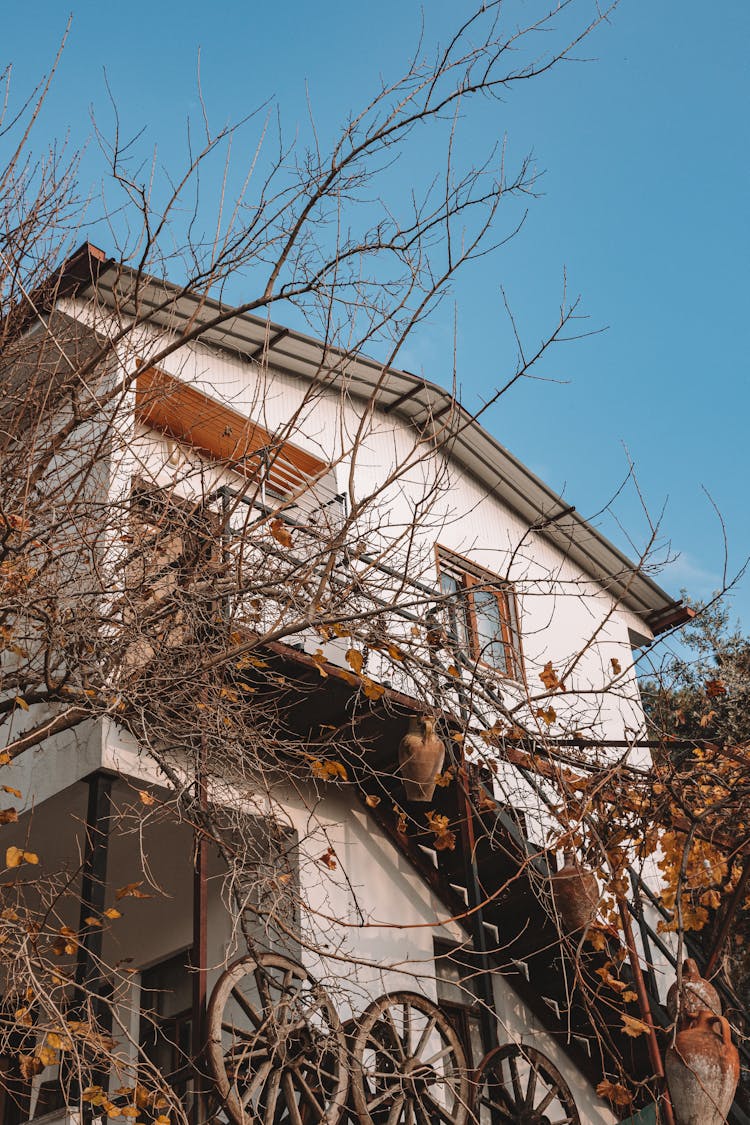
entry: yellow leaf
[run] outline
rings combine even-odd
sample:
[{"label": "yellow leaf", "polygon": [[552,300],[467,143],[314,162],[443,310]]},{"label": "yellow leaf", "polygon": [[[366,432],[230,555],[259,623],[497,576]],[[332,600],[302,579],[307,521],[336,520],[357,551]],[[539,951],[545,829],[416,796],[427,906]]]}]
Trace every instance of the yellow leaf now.
[{"label": "yellow leaf", "polygon": [[426,814],[426,819],[431,829],[435,834],[435,839],[433,845],[436,851],[445,850],[454,850],[456,841],[455,833],[448,828],[449,818],[430,809]]},{"label": "yellow leaf", "polygon": [[329,847],[326,852],[321,855],[318,859],[318,861],[330,869],[334,871],[337,867],[334,850],[330,847]]},{"label": "yellow leaf", "polygon": [[401,662],[403,659],[403,655],[401,651],[394,645],[389,645],[387,651],[392,660],[396,662]]},{"label": "yellow leaf", "polygon": [[27,702],[21,696],[16,696],[14,701],[16,705],[25,711],[29,711],[29,706]]},{"label": "yellow leaf", "polygon": [[18,821],[18,815],[16,809],[11,807],[9,808],[0,810],[0,825],[4,824],[13,823]]},{"label": "yellow leaf", "polygon": [[373,701],[379,700],[385,692],[385,689],[382,685],[375,683],[367,678],[364,678],[362,682],[362,689],[365,696],[369,699]]},{"label": "yellow leaf", "polygon": [[539,676],[540,680],[549,691],[560,690],[564,690],[564,685],[559,679],[552,666],[552,662],[548,660]]},{"label": "yellow leaf", "polygon": [[93,916],[90,916],[85,918],[86,925],[94,927],[98,927],[102,926],[101,920]]},{"label": "yellow leaf", "polygon": [[623,1027],[622,1030],[627,1036],[635,1038],[643,1034],[650,1034],[650,1030],[649,1025],[642,1020],[624,1013],[621,1018],[622,1018]]},{"label": "yellow leaf", "polygon": [[365,802],[369,807],[374,808],[378,806],[381,802],[381,796],[370,794],[365,797]]},{"label": "yellow leaf", "polygon": [[335,761],[328,761],[314,760],[311,764],[311,771],[314,777],[323,780],[331,780],[340,779],[345,781],[349,779],[345,767],[341,762]]},{"label": "yellow leaf", "polygon": [[14,846],[6,848],[5,863],[6,868],[13,868],[18,867],[24,862],[34,865],[38,864],[39,860],[37,855]]},{"label": "yellow leaf", "polygon": [[555,709],[550,705],[546,710],[541,708],[537,709],[536,713],[537,717],[541,719],[549,726],[556,720],[557,716]]},{"label": "yellow leaf", "polygon": [[719,891],[716,889],[709,889],[702,894],[700,898],[700,902],[702,905],[714,910],[718,909],[721,902],[721,897]]},{"label": "yellow leaf", "polygon": [[44,1069],[44,1065],[40,1058],[24,1054],[20,1054],[18,1059],[19,1067],[22,1077],[28,1081]]},{"label": "yellow leaf", "polygon": [[21,800],[22,794],[20,790],[11,786],[4,785],[0,787],[3,791],[17,798]]},{"label": "yellow leaf", "polygon": [[104,915],[108,918],[113,920],[122,917],[122,915],[120,911],[113,907],[109,907],[104,911]]},{"label": "yellow leaf", "polygon": [[438,774],[435,779],[435,783],[437,787],[448,787],[454,779],[454,772],[452,767],[449,768],[443,772]]},{"label": "yellow leaf", "polygon": [[612,657],[610,662],[611,664],[612,670],[615,676],[619,676],[623,670],[619,661],[616,657]]},{"label": "yellow leaf", "polygon": [[363,654],[354,648],[349,648],[345,654],[345,658],[355,672],[359,675],[362,671],[364,660]]},{"label": "yellow leaf", "polygon": [[66,1036],[62,1036],[55,1032],[49,1032],[46,1038],[46,1044],[51,1048],[59,1050],[69,1050],[72,1046],[71,1040]]},{"label": "yellow leaf", "polygon": [[622,999],[626,1002],[633,1002],[637,1000],[637,995],[633,990],[628,990],[622,993]]},{"label": "yellow leaf", "polygon": [[595,950],[600,951],[604,950],[606,947],[606,939],[604,933],[599,929],[595,928],[591,928],[587,935],[587,940]]},{"label": "yellow leaf", "polygon": [[136,1106],[126,1106],[121,1109],[121,1116],[128,1118],[134,1118],[138,1116],[139,1110]]},{"label": "yellow leaf", "polygon": [[327,678],[328,673],[323,666],[326,662],[326,659],[321,649],[318,649],[312,657],[312,659],[315,664],[321,678]]},{"label": "yellow leaf", "polygon": [[155,803],[155,799],[148,791],[144,790],[139,790],[139,798],[142,804],[146,806],[151,806]]},{"label": "yellow leaf", "polygon": [[155,1120],[155,1125],[170,1125],[170,1119],[168,1115],[159,1115]]},{"label": "yellow leaf", "polygon": [[131,883],[123,886],[118,889],[115,894],[116,900],[119,900],[125,897],[144,898],[151,898],[151,895],[140,890],[143,880]]},{"label": "yellow leaf", "polygon": [[12,759],[10,753],[7,751],[2,751],[0,754],[0,765],[5,765],[10,763]]},{"label": "yellow leaf", "polygon": [[270,521],[269,528],[270,532],[274,539],[282,545],[288,548],[292,548],[293,542],[292,535],[290,530],[281,519],[275,518]]},{"label": "yellow leaf", "polygon": [[451,664],[446,670],[447,674],[454,678],[458,678],[460,674],[458,669],[455,665]]},{"label": "yellow leaf", "polygon": [[633,1099],[633,1095],[622,1085],[618,1083],[614,1083],[609,1080],[604,1080],[596,1086],[596,1092],[600,1097],[608,1100],[613,1104],[617,1106],[625,1106],[630,1104]]},{"label": "yellow leaf", "polygon": [[36,1051],[36,1055],[45,1067],[54,1065],[58,1060],[58,1055],[56,1051],[46,1046],[39,1046]]}]

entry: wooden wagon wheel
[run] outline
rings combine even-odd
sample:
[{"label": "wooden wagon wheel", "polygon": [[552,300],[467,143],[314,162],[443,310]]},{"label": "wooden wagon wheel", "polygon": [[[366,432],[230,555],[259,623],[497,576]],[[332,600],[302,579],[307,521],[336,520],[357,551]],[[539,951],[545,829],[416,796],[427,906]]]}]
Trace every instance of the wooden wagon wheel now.
[{"label": "wooden wagon wheel", "polygon": [[335,1125],[347,1100],[348,1081],[345,1038],[338,1016],[326,993],[301,966],[282,956],[264,954],[256,958],[247,955],[231,965],[215,984],[208,1010],[207,1060],[222,1104],[219,1114],[237,1125]]},{"label": "wooden wagon wheel", "polygon": [[450,1021],[431,1000],[410,992],[394,992],[380,997],[367,1008],[360,1019],[352,1044],[352,1094],[360,1125],[463,1125],[468,1117],[469,1079],[465,1052]]},{"label": "wooden wagon wheel", "polygon": [[575,1125],[580,1125],[580,1117],[569,1087],[556,1067],[540,1052],[526,1045],[507,1044],[490,1051],[481,1062],[474,1079],[473,1112],[477,1125]]}]

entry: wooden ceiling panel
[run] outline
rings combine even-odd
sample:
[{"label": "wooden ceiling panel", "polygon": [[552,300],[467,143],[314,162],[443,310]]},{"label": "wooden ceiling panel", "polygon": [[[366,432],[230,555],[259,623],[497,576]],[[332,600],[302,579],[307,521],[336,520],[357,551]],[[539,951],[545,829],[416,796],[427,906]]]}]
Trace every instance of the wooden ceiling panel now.
[{"label": "wooden ceiling panel", "polygon": [[282,441],[263,427],[186,383],[156,368],[147,368],[139,373],[136,383],[136,416],[144,423],[249,477],[255,477],[263,460],[268,464],[267,482],[284,496],[294,493],[326,472],[327,464],[288,441]]}]

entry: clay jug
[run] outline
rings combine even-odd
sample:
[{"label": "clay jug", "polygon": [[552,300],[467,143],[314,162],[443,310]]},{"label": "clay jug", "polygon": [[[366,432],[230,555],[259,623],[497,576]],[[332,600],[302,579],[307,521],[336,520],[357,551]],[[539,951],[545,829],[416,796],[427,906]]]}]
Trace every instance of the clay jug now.
[{"label": "clay jug", "polygon": [[[679,1028],[685,1027],[690,1019],[702,1011],[707,1011],[720,1017],[722,1013],[722,1005],[718,994],[713,986],[701,976],[695,960],[688,957],[683,964],[680,1011],[679,1016]],[[667,1009],[671,1019],[675,1020],[677,1016],[678,1003],[677,982],[675,981],[670,988],[667,995]]]},{"label": "clay jug", "polygon": [[668,1047],[665,1063],[666,1077],[677,1125],[723,1125],[733,1100],[740,1073],[738,1052],[732,1042],[730,1028],[727,1020],[708,1011],[701,1011],[690,1019],[688,1026],[677,1034],[674,1046]]},{"label": "clay jug", "polygon": [[409,721],[409,730],[400,743],[398,752],[401,774],[407,799],[411,801],[426,802],[431,800],[435,789],[435,780],[442,766],[446,750],[442,741],[435,733],[435,719],[428,716],[412,716]]},{"label": "clay jug", "polygon": [[586,929],[593,921],[597,913],[600,896],[598,884],[595,875],[590,870],[578,864],[574,851],[565,851],[564,856],[564,866],[552,876],[552,894],[563,932],[569,934]]}]

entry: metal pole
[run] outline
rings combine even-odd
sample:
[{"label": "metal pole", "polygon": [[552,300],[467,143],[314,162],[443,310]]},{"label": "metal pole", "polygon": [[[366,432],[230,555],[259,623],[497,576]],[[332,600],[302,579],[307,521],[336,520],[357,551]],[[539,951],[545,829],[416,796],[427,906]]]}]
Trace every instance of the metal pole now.
[{"label": "metal pole", "polygon": [[622,896],[618,896],[618,906],[621,918],[642,1019],[649,1029],[647,1036],[649,1056],[653,1070],[662,1087],[660,1102],[666,1125],[675,1125],[675,1121],[669,1092],[666,1084],[664,1068],[657,1040],[647,992],[634,938],[631,924],[628,904]]},{"label": "metal pole", "polygon": [[206,1035],[207,908],[207,876],[208,844],[204,826],[204,815],[208,807],[207,794],[205,737],[201,734],[196,773],[196,783],[198,803],[198,813],[194,835],[193,922],[193,941],[191,955],[191,966],[193,970],[191,1048],[194,1070],[194,1096],[193,1117],[194,1125],[202,1125],[205,1096],[204,1055]]},{"label": "metal pole", "polygon": [[482,905],[483,897],[476,861],[476,841],[474,827],[473,810],[468,790],[469,781],[468,768],[464,761],[457,782],[460,808],[462,815],[462,838],[469,905],[472,910],[472,935],[475,955],[480,969],[477,981],[481,999],[480,1024],[483,1047],[486,1053],[498,1046],[492,970],[488,952]]}]

